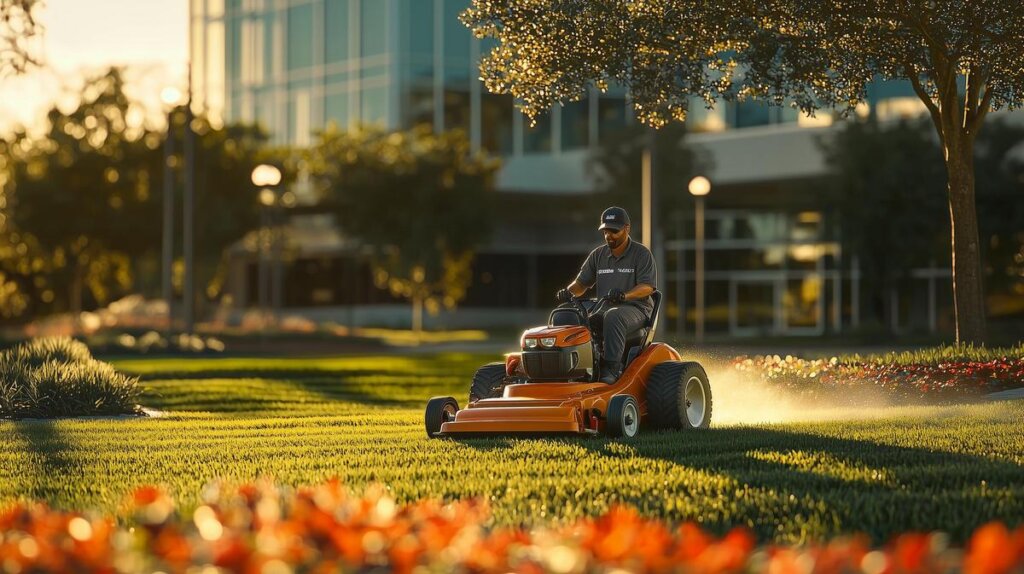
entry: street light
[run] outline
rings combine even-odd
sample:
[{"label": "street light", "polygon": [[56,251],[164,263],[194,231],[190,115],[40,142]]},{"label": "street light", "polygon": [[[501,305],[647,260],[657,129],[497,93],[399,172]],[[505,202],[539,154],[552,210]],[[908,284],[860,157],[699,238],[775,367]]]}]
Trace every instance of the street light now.
[{"label": "street light", "polygon": [[175,108],[181,104],[182,93],[176,87],[170,86],[161,90],[161,99],[167,108],[167,128],[164,145],[163,186],[162,270],[162,294],[167,310],[167,325],[166,336],[169,341],[173,328],[173,285],[172,280],[174,228],[174,197],[175,193],[174,156],[174,142],[175,138],[174,119]]},{"label": "street light", "polygon": [[[281,275],[277,255],[278,239],[271,225],[276,225],[276,221],[271,221],[271,217],[276,215],[273,211],[279,202],[278,193],[272,188],[281,182],[281,171],[273,165],[261,164],[252,169],[251,180],[259,190],[258,198],[261,206],[261,224],[257,246],[258,264],[258,304],[265,320],[267,307],[271,306],[268,300],[268,282],[273,290],[272,302],[275,318],[277,309],[280,303],[280,287]],[[268,258],[272,267],[272,273],[268,273]]]},{"label": "street light", "polygon": [[697,343],[703,343],[704,327],[704,309],[705,305],[704,298],[704,197],[710,193],[711,183],[705,176],[695,176],[688,184],[689,193],[695,197],[696,204],[695,215],[696,237],[695,278],[696,320],[695,333]]}]

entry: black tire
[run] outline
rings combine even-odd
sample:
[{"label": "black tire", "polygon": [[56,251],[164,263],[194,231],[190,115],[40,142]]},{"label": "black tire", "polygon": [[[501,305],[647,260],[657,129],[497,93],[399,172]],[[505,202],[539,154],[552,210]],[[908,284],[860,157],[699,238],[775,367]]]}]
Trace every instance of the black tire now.
[{"label": "black tire", "polygon": [[495,363],[485,365],[477,370],[473,378],[469,395],[469,403],[486,398],[498,398],[503,396],[504,387],[508,384],[523,382],[517,377],[507,377],[505,363]]},{"label": "black tire", "polygon": [[[669,361],[654,366],[647,381],[646,392],[649,422],[656,429],[698,429],[709,428],[713,405],[711,389],[705,370],[699,363],[693,362]],[[704,407],[700,413],[696,406],[702,398]],[[686,393],[688,387],[691,393],[688,400]]]},{"label": "black tire", "polygon": [[639,408],[636,401],[632,396],[620,394],[612,397],[607,410],[606,423],[606,435],[612,438],[633,438],[639,433],[640,419]]},{"label": "black tire", "polygon": [[434,397],[429,399],[425,411],[425,424],[427,436],[431,438],[435,437],[440,432],[442,424],[449,421],[454,420],[455,416],[459,409],[457,401],[452,397]]}]

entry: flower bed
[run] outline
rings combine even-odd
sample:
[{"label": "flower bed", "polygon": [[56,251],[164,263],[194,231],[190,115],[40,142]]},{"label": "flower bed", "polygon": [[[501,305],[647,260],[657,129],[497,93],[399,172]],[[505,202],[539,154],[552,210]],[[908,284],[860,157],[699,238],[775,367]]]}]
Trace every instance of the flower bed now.
[{"label": "flower bed", "polygon": [[934,350],[869,357],[851,356],[812,360],[778,356],[738,357],[733,361],[734,369],[758,377],[766,383],[803,395],[843,398],[852,401],[866,394],[876,395],[878,391],[898,399],[920,402],[939,402],[980,396],[989,393],[1024,386],[1024,348],[995,349],[988,352],[968,347],[958,354],[954,346]]},{"label": "flower bed", "polygon": [[0,514],[0,569],[6,572],[93,572],[206,571],[209,566],[232,572],[422,571],[427,572],[610,572],[619,569],[634,572],[868,572],[963,572],[974,573],[1020,572],[1024,567],[1024,524],[1013,530],[994,522],[977,528],[965,549],[950,548],[943,533],[900,535],[882,548],[873,548],[864,536],[853,536],[799,547],[757,546],[748,531],[738,528],[722,537],[712,536],[691,523],[676,527],[640,517],[634,509],[617,506],[602,517],[544,530],[490,528],[488,506],[472,500],[446,504],[430,500],[399,507],[382,486],[371,487],[358,497],[335,481],[289,494],[266,483],[223,492],[219,487],[208,488],[205,502],[185,519],[163,491],[149,487],[137,490],[129,503],[137,527],[118,526],[110,519],[51,510],[42,505],[18,505]]}]

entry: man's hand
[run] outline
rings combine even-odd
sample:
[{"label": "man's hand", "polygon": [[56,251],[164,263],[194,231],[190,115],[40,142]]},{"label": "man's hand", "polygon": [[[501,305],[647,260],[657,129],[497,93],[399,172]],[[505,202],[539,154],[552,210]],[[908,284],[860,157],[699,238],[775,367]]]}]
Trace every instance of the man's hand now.
[{"label": "man's hand", "polygon": [[562,303],[569,302],[572,298],[572,294],[567,288],[561,288],[556,294],[556,300]]},{"label": "man's hand", "polygon": [[622,289],[614,288],[609,290],[606,296],[609,302],[616,303],[621,303],[625,301],[625,293]]}]

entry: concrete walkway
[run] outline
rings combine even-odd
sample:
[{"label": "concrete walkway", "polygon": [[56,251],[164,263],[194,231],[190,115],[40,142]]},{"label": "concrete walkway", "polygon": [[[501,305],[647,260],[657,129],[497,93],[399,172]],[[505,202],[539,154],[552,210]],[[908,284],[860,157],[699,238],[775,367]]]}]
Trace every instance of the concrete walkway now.
[{"label": "concrete walkway", "polygon": [[990,393],[984,396],[984,399],[994,401],[1007,400],[1024,399],[1024,387],[1021,388],[1006,390],[998,392]]}]

